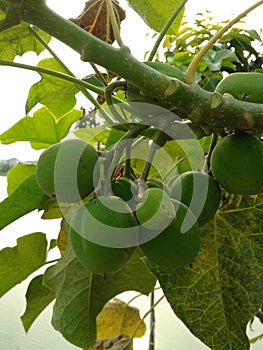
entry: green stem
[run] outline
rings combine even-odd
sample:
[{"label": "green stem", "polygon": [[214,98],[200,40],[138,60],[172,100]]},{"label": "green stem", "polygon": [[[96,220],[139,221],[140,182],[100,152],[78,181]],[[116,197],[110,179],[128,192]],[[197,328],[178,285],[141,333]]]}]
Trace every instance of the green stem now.
[{"label": "green stem", "polygon": [[[41,36],[31,27],[30,28],[30,29],[33,34],[37,39],[48,51],[54,58],[59,64],[66,72],[69,75],[75,78],[76,78],[72,72],[70,70],[64,63],[51,48]],[[93,103],[94,106],[98,109],[102,108],[101,107],[97,100],[84,88],[75,84],[82,93],[89,101]]]},{"label": "green stem", "polygon": [[114,11],[113,7],[112,0],[106,0],[107,10],[108,8],[110,22],[113,32],[114,36],[116,40],[120,47],[124,45],[120,34],[120,29],[118,24],[117,21]]},{"label": "green stem", "polygon": [[210,143],[208,153],[203,167],[203,171],[207,173],[209,173],[210,169],[210,163],[211,157],[213,150],[216,145],[218,137],[218,135],[216,134],[212,134],[211,142]]},{"label": "green stem", "polygon": [[[46,68],[29,65],[25,64],[2,60],[0,60],[0,65],[6,66],[10,66],[29,70],[34,71],[40,74],[46,74],[57,77],[58,78],[73,83],[80,88],[83,88],[88,89],[104,97],[105,93],[105,90],[97,87],[91,84],[67,74],[51,70]],[[111,125],[115,124],[114,120],[110,118],[110,116],[102,109],[100,104],[94,101],[93,101],[97,109],[99,109],[102,116],[109,125]],[[124,105],[123,101],[119,100],[119,99],[114,97],[113,100],[116,102],[122,102]]]},{"label": "green stem", "polygon": [[194,58],[188,67],[185,80],[187,84],[192,84],[194,81],[194,75],[198,65],[199,64],[201,60],[218,39],[220,39],[224,33],[228,31],[232,26],[238,22],[250,12],[255,9],[259,6],[263,4],[263,0],[261,0],[256,3],[241,13],[232,20],[225,26],[218,31],[208,42],[198,53]]},{"label": "green stem", "polygon": [[75,84],[78,86],[83,87],[92,91],[102,96],[104,96],[104,89],[102,89],[84,81],[76,78],[67,74],[55,71],[42,67],[35,66],[14,62],[10,61],[0,60],[0,65],[5,66],[10,66],[24,69],[34,71],[41,74],[47,74],[58,78]]},{"label": "green stem", "polygon": [[140,326],[148,315],[149,315],[156,306],[162,301],[165,296],[166,295],[162,295],[151,307],[144,315],[142,319],[139,321],[135,327],[133,334],[132,334],[130,342],[132,342],[132,341],[136,335],[137,332]]},{"label": "green stem", "polygon": [[162,135],[162,133],[160,130],[156,130],[156,132],[154,136],[150,145],[149,150],[140,178],[138,182],[138,200],[140,201],[142,197],[145,190],[145,184],[147,180],[154,156],[156,152],[159,148],[158,144],[160,139]]},{"label": "green stem", "polygon": [[117,121],[122,124],[127,122],[126,121],[126,120],[122,118],[122,117],[118,112],[114,105],[112,98],[112,93],[118,88],[124,87],[125,83],[124,81],[119,81],[119,80],[109,84],[105,89],[105,98],[111,112]]},{"label": "green stem", "polygon": [[[102,185],[102,193],[106,196],[109,192],[109,188],[111,181],[111,177],[122,156],[124,148],[126,147],[126,142],[122,141],[128,140],[129,143],[131,138],[132,139],[136,138],[143,130],[149,127],[149,126],[141,124],[136,124],[136,125],[126,132],[126,134],[115,144],[113,149],[109,152],[109,156],[111,156],[112,152],[114,152],[113,157],[111,160],[106,172],[104,172],[105,177],[104,181]],[[107,160],[106,158],[105,163]]]},{"label": "green stem", "polygon": [[182,0],[180,4],[177,7],[165,24],[160,33],[149,56],[148,61],[152,61],[155,54],[156,54],[157,50],[161,43],[161,42],[166,34],[167,32],[167,31],[179,13],[185,5],[188,0]]},{"label": "green stem", "polygon": [[[14,11],[18,22],[26,22],[36,26],[59,40],[77,52],[81,54],[81,58],[85,61],[92,62],[101,66],[108,70],[113,72],[140,89],[141,93],[146,95],[168,103],[168,105],[176,107],[176,112],[179,117],[188,118],[195,124],[206,124],[212,128],[227,127],[233,129],[247,130],[256,129],[261,129],[263,125],[263,105],[258,103],[250,103],[237,100],[228,96],[223,96],[203,90],[196,84],[189,85],[176,79],[173,79],[155,70],[134,58],[127,47],[123,46],[118,49],[115,48],[92,35],[70,21],[63,18],[48,8],[43,0],[10,0],[10,6],[8,11]],[[93,91],[99,91],[99,95],[105,92],[103,90],[79,81],[78,84]],[[8,62],[1,60],[0,64],[11,65],[15,63]],[[63,77],[69,80],[69,76],[65,75]],[[263,0],[256,4],[263,4]],[[77,83],[74,79],[73,83]]]}]

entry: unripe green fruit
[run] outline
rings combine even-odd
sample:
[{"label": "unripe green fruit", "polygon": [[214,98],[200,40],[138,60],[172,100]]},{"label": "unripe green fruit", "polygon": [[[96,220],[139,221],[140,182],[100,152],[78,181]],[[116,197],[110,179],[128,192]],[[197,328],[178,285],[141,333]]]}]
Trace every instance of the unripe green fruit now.
[{"label": "unripe green fruit", "polygon": [[115,271],[123,266],[129,259],[133,253],[138,242],[138,224],[134,215],[128,205],[121,199],[117,197],[98,197],[78,209],[70,225],[69,235],[71,244],[76,256],[83,266],[90,272],[99,273]]},{"label": "unripe green fruit", "polygon": [[132,200],[132,199],[136,193],[136,186],[132,180],[128,178],[122,177],[112,182],[111,185],[112,191],[115,196],[119,197],[125,201],[127,202],[128,201]]},{"label": "unripe green fruit", "polygon": [[169,191],[167,187],[160,179],[154,178],[148,178],[146,182],[147,187],[150,188],[159,188],[164,190],[168,193]]},{"label": "unripe green fruit", "polygon": [[41,154],[36,167],[36,180],[43,192],[49,196],[56,196],[58,201],[63,202],[76,202],[83,198],[92,192],[97,181],[94,176],[94,171],[98,158],[97,152],[92,146],[81,140],[77,139],[71,139],[53,145],[48,148]]},{"label": "unripe green fruit", "polygon": [[[175,208],[176,216],[168,227],[156,237],[140,246],[145,255],[156,264],[170,268],[180,268],[192,262],[199,250],[200,242],[200,230],[195,217],[188,207],[181,203],[173,199],[173,203]],[[185,225],[187,229],[185,232]]]},{"label": "unripe green fruit", "polygon": [[229,135],[225,137],[217,144],[212,153],[211,160],[211,169],[216,179],[227,192],[242,195],[251,195],[259,193],[263,191],[263,143],[256,137],[244,132],[237,132],[239,133]]},{"label": "unripe green fruit", "polygon": [[144,228],[151,230],[162,230],[170,224],[173,219],[175,215],[175,210],[167,192],[159,188],[150,188],[146,189],[142,197],[142,201],[137,205],[136,210],[136,215],[139,222]]},{"label": "unripe green fruit", "polygon": [[200,227],[201,226],[205,225],[209,220],[213,218],[219,206],[221,198],[221,192],[220,187],[217,181],[213,178],[207,174],[203,172],[193,171],[189,171],[184,173],[177,177],[171,187],[170,192],[171,197],[180,201],[190,208],[193,213],[196,217]]},{"label": "unripe green fruit", "polygon": [[250,102],[259,103],[263,103],[263,74],[255,72],[240,72],[234,73],[229,75],[221,81],[217,86],[215,91],[222,94],[227,93],[231,94],[235,98],[239,100]]}]

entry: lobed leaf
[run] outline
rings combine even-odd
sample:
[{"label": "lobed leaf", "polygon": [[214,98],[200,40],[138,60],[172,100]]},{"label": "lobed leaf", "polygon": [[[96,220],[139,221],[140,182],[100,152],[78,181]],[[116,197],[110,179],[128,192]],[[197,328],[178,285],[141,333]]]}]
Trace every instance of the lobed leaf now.
[{"label": "lobed leaf", "polygon": [[47,246],[47,242],[45,233],[36,232],[19,238],[17,240],[17,246],[13,247],[7,247],[0,251],[0,297],[16,285],[24,280],[32,273],[42,266],[46,262]]},{"label": "lobed leaf", "polygon": [[263,195],[249,197],[231,196],[218,213],[215,220],[204,227],[201,248],[199,253],[191,266],[177,270],[163,269],[150,264],[152,270],[158,279],[171,306],[175,313],[197,337],[214,350],[230,349],[234,350],[243,349],[249,349],[249,343],[246,333],[246,326],[250,319],[257,311],[262,302],[262,295],[263,283],[262,279],[263,269],[263,234],[262,230],[263,224]]},{"label": "lobed leaf", "polygon": [[28,178],[9,196],[3,200],[0,204],[0,230],[10,224],[14,221],[32,211],[38,208],[39,203],[43,194],[36,182],[35,175],[33,175]]},{"label": "lobed leaf", "polygon": [[33,323],[36,319],[41,313],[51,302],[55,297],[54,293],[50,289],[43,285],[43,275],[40,275],[31,280],[26,293],[26,299],[27,303],[25,312],[21,317],[22,322],[25,330],[27,332]]},{"label": "lobed leaf", "polygon": [[[41,74],[42,79],[38,82],[31,86],[26,104],[26,113],[28,113],[31,109],[39,103],[45,106],[49,109],[56,119],[58,119],[73,109],[76,103],[75,95],[79,90],[74,84],[47,74]],[[38,63],[38,67],[47,68],[58,72],[67,73],[64,68],[60,66],[54,58],[48,58],[44,59]]]},{"label": "lobed leaf", "polygon": [[68,134],[69,130],[73,123],[79,119],[81,115],[81,111],[77,110],[72,110],[64,115],[57,121],[52,113],[46,107],[42,107],[34,113],[33,117],[29,117],[27,116],[23,118],[15,124],[9,129],[0,135],[0,140],[2,144],[8,144],[13,143],[19,141],[29,141],[33,149],[40,149],[48,147],[53,144],[58,142],[62,139]]},{"label": "lobed leaf", "polygon": [[[5,60],[13,61],[17,55],[21,56],[25,53],[31,51],[35,52],[39,54],[45,49],[43,45],[37,40],[30,29],[30,24],[22,23],[11,28],[1,33],[0,40],[0,59]],[[47,43],[50,41],[51,37],[37,28],[33,28]]]},{"label": "lobed leaf", "polygon": [[124,267],[115,273],[103,274],[89,274],[76,258],[71,248],[68,244],[65,254],[55,266],[49,268],[44,275],[44,283],[56,293],[56,302],[54,306],[52,322],[55,329],[61,332],[66,339],[77,346],[82,347],[94,346],[96,339],[96,317],[102,309],[106,302],[118,294],[127,290],[135,290],[148,295],[154,287],[156,280],[140,259],[137,252]]}]

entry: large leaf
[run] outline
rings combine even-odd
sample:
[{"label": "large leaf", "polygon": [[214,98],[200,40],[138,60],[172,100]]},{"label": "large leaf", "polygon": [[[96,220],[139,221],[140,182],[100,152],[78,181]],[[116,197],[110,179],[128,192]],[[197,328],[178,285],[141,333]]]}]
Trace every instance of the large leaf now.
[{"label": "large leaf", "polygon": [[54,292],[50,290],[50,289],[43,285],[43,275],[39,275],[32,280],[29,285],[26,294],[27,305],[24,313],[21,317],[25,331],[26,330],[27,332],[35,320],[39,315],[51,302],[55,297]]},{"label": "large leaf", "polygon": [[246,326],[252,316],[258,311],[263,299],[263,282],[262,278],[263,272],[263,195],[251,197],[231,196],[226,204],[219,212],[215,220],[207,225],[203,231],[201,250],[191,266],[177,270],[169,270],[150,265],[154,273],[157,277],[171,306],[175,313],[197,337],[214,350],[230,349],[232,350],[249,349],[249,342],[246,335]]},{"label": "large leaf", "polygon": [[17,246],[13,247],[7,247],[0,251],[0,297],[12,288],[17,284],[21,282],[25,279],[32,273],[42,266],[46,262],[47,246],[47,242],[45,233],[36,232],[19,238],[17,240]]},{"label": "large leaf", "polygon": [[69,244],[65,253],[59,262],[54,266],[48,269],[44,276],[44,281],[47,286],[56,292],[56,302],[54,306],[52,322],[55,329],[61,332],[64,337],[72,343],[80,347],[92,347],[96,340],[96,317],[106,303],[114,296],[127,290],[135,290],[148,295],[154,287],[156,280],[136,254],[131,259],[122,269],[114,273],[108,274],[89,274],[76,258]]},{"label": "large leaf", "polygon": [[[175,10],[177,6],[181,3],[181,0],[168,1],[158,0],[128,0],[129,5],[134,9],[145,22],[149,27],[158,32],[160,32],[167,21]],[[179,15],[176,18],[173,23],[170,27],[167,34],[173,35],[177,34],[181,21],[184,12],[181,10]]]},{"label": "large leaf", "polygon": [[[24,23],[13,27],[1,33],[0,38],[0,58],[3,60],[7,60],[12,61],[17,55],[21,56],[25,53],[29,51],[33,51],[38,54],[42,52],[45,48],[36,38],[33,34],[30,28],[29,24]],[[33,29],[48,43],[50,39],[50,36],[36,28]]]},{"label": "large leaf", "polygon": [[17,219],[34,210],[38,208],[38,205],[43,194],[36,182],[35,175],[32,175],[27,179],[9,196],[3,200],[0,204],[0,230],[11,223]]},{"label": "large leaf", "polygon": [[[34,84],[30,89],[26,105],[26,114],[38,103],[45,105],[52,113],[57,119],[70,111],[75,106],[76,102],[75,94],[79,91],[77,87],[74,84],[47,74],[41,74],[42,78],[40,82]],[[39,67],[47,68],[58,72],[67,73],[64,68],[59,65],[55,59],[51,58],[41,60],[38,64]]]},{"label": "large leaf", "polygon": [[2,144],[8,144],[19,141],[29,141],[33,149],[39,149],[48,147],[53,144],[58,142],[67,135],[69,130],[73,123],[79,119],[81,115],[81,111],[77,110],[73,110],[62,116],[57,122],[54,116],[46,107],[42,107],[34,113],[33,117],[25,117],[20,120],[9,129],[0,135],[0,140]]}]

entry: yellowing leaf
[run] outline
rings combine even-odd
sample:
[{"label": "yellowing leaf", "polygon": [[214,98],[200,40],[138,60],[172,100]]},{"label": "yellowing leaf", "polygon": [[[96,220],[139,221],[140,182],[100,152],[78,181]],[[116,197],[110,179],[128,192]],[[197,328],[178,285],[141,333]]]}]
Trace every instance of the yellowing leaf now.
[{"label": "yellowing leaf", "polygon": [[[33,51],[37,53],[37,54],[41,53],[44,49],[43,45],[37,40],[30,29],[29,24],[24,23],[13,27],[8,30],[1,32],[0,41],[0,58],[3,60],[9,60],[13,61],[13,60],[17,55],[21,56],[25,53],[29,51]],[[48,43],[50,39],[50,36],[36,28],[33,29],[40,34],[43,39]]]},{"label": "yellowing leaf", "polygon": [[[140,320],[139,309],[132,307],[128,305],[124,302],[118,299],[114,299],[106,304],[103,309],[97,317],[97,339],[110,338],[115,336],[119,334],[124,334],[132,337],[135,327]],[[146,330],[146,326],[144,322],[141,322],[140,326],[137,331],[135,337],[139,338],[145,334]]]}]

